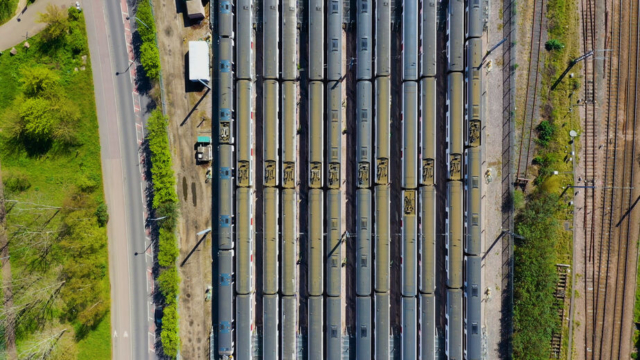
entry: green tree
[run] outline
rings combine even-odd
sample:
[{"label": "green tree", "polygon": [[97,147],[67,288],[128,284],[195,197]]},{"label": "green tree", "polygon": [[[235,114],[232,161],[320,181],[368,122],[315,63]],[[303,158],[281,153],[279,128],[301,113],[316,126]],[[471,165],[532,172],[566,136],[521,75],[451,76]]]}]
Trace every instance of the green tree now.
[{"label": "green tree", "polygon": [[143,42],[146,43],[155,43],[155,39],[156,33],[155,23],[151,7],[148,0],[141,0],[138,4],[136,11],[137,23],[137,30],[140,35]]},{"label": "green tree", "polygon": [[159,265],[163,267],[167,267],[174,266],[179,253],[176,242],[176,238],[172,230],[161,228],[159,234],[159,244],[158,261]]},{"label": "green tree", "polygon": [[160,64],[159,53],[155,43],[148,42],[144,42],[140,48],[140,61],[147,75],[150,79],[157,80],[160,75]]},{"label": "green tree", "polygon": [[20,107],[20,116],[23,122],[23,134],[30,139],[44,141],[49,140],[51,137],[57,121],[57,118],[53,112],[51,112],[51,102],[43,98],[26,98]]},{"label": "green tree", "polygon": [[48,25],[43,31],[42,33],[45,40],[52,40],[59,39],[67,33],[69,27],[68,16],[67,12],[59,6],[52,4],[48,4],[45,13],[39,13],[39,17],[37,21]]},{"label": "green tree", "polygon": [[176,268],[175,266],[162,270],[158,277],[158,281],[159,289],[165,298],[165,301],[170,304],[175,303],[177,295],[179,291],[179,285],[180,279]]},{"label": "green tree", "polygon": [[548,51],[554,51],[563,49],[565,45],[563,43],[556,39],[549,39],[545,44],[545,49]]},{"label": "green tree", "polygon": [[538,143],[544,147],[548,146],[549,141],[551,141],[555,132],[555,125],[547,120],[543,120],[536,128],[538,135]]},{"label": "green tree", "polygon": [[41,96],[53,92],[54,88],[57,86],[59,79],[58,75],[52,70],[44,66],[35,66],[33,67],[24,67],[21,71],[21,76],[20,81],[22,84],[23,92],[26,96],[30,97]]}]

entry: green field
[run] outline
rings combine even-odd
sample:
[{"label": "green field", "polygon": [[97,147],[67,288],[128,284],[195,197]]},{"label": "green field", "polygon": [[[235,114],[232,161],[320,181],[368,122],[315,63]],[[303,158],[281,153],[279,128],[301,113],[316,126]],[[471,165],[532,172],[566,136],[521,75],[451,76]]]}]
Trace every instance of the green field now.
[{"label": "green field", "polygon": [[12,18],[15,13],[18,4],[18,0],[0,0],[0,25],[4,24],[5,23]]},{"label": "green field", "polygon": [[[30,49],[19,46],[17,56],[3,55],[0,59],[0,154],[7,210],[7,227],[13,283],[15,312],[19,314],[15,327],[19,358],[28,358],[48,351],[48,359],[109,359],[111,355],[108,255],[101,167],[100,146],[91,69],[83,15],[71,8],[60,36],[45,32],[29,39]],[[2,306],[0,321],[5,320],[11,311]]]}]

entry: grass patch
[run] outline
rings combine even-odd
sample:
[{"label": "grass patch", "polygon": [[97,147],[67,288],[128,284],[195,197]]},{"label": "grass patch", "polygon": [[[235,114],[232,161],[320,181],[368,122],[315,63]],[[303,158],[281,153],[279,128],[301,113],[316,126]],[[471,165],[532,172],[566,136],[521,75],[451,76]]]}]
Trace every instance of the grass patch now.
[{"label": "grass patch", "polygon": [[110,316],[108,312],[101,322],[82,340],[78,342],[78,359],[105,360],[111,359],[111,343],[110,339],[111,337]]},{"label": "grass patch", "polygon": [[[537,139],[532,171],[535,175],[532,189],[526,197],[524,206],[520,209],[516,218],[516,232],[526,239],[516,241],[515,255],[514,298],[514,359],[549,359],[550,341],[554,329],[560,330],[561,324],[556,313],[554,293],[557,278],[555,264],[572,264],[572,232],[564,230],[563,223],[573,221],[573,206],[568,205],[574,194],[569,185],[573,185],[572,156],[576,161],[580,150],[579,135],[575,143],[575,153],[571,155],[570,131],[574,130],[581,134],[580,120],[576,111],[570,110],[577,100],[580,83],[580,75],[573,78],[567,77],[552,93],[548,90],[572,59],[579,57],[579,28],[576,2],[572,0],[550,0],[547,7],[548,39],[555,39],[549,50],[541,53],[541,62],[544,66],[542,77],[540,119],[534,119]],[[571,72],[581,75],[581,65],[576,65]],[[567,351],[566,336],[563,342],[563,354]],[[568,335],[568,328],[562,328],[563,334]]]},{"label": "grass patch", "polygon": [[[18,44],[18,55],[0,57],[0,126],[0,152],[7,202],[7,230],[10,241],[10,258],[14,283],[14,305],[26,307],[14,324],[20,358],[40,358],[32,352],[52,349],[49,358],[65,355],[69,358],[107,359],[111,357],[111,343],[109,313],[110,301],[109,297],[108,256],[106,229],[97,216],[105,216],[98,208],[104,201],[98,126],[84,15],[72,7],[61,15],[65,18],[63,34],[45,41],[44,32],[29,39],[30,49],[26,50]],[[60,109],[60,116],[51,117],[54,110],[29,118],[18,111],[23,99],[41,99]],[[50,132],[39,132],[37,141],[20,126],[34,126],[45,119],[50,126]],[[79,356],[87,350],[91,346],[90,357]],[[42,338],[51,338],[51,342],[43,342]]]},{"label": "grass patch", "polygon": [[0,25],[4,24],[11,19],[14,15],[16,11],[19,0],[0,0]]}]

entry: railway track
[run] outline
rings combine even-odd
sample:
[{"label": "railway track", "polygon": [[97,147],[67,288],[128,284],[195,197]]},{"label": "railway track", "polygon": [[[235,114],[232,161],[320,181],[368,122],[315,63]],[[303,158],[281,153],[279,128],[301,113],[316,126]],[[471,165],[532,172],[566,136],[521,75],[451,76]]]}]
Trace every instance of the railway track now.
[{"label": "railway track", "polygon": [[516,175],[517,177],[516,182],[519,183],[519,179],[526,179],[530,156],[534,153],[531,150],[533,127],[534,120],[538,112],[536,107],[537,101],[537,97],[538,85],[541,80],[539,76],[540,70],[540,63],[541,49],[543,41],[543,29],[545,28],[546,18],[544,11],[546,0],[535,0],[534,3],[531,38],[526,91],[524,110],[524,114],[518,152],[518,162]]},{"label": "railway track", "polygon": [[638,60],[639,50],[638,3],[627,0],[619,0],[614,4],[613,23],[620,25],[612,30],[612,45],[615,59],[609,62],[609,91],[606,124],[607,132],[605,174],[602,191],[602,202],[600,208],[602,215],[599,243],[594,245],[594,258],[593,267],[595,287],[598,293],[593,294],[594,310],[592,332],[587,331],[586,359],[607,359],[628,358],[630,352],[631,326],[630,310],[633,304],[628,301],[633,292],[635,267],[636,245],[637,226],[629,215],[634,199],[635,143],[637,110]]}]

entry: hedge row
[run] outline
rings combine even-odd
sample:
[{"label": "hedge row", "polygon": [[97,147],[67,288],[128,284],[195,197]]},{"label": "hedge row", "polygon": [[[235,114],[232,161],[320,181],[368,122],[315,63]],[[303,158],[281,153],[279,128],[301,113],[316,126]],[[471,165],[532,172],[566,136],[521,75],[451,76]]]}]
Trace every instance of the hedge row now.
[{"label": "hedge row", "polygon": [[152,113],[148,120],[147,128],[148,132],[147,139],[151,155],[151,169],[154,192],[153,203],[153,208],[157,217],[167,217],[161,221],[158,242],[158,262],[161,268],[158,278],[158,289],[165,299],[165,305],[163,313],[161,337],[164,353],[172,358],[176,357],[179,347],[178,316],[176,303],[179,293],[179,286],[180,280],[176,265],[176,259],[179,254],[175,232],[178,199],[175,190],[175,179],[172,164],[167,129],[167,118],[163,116],[161,111],[156,109]]},{"label": "hedge row", "polygon": [[161,69],[158,49],[156,45],[156,30],[154,18],[149,0],[141,0],[138,4],[136,14],[137,30],[142,40],[142,43],[140,47],[140,61],[147,75],[151,79],[156,80],[159,78]]}]

